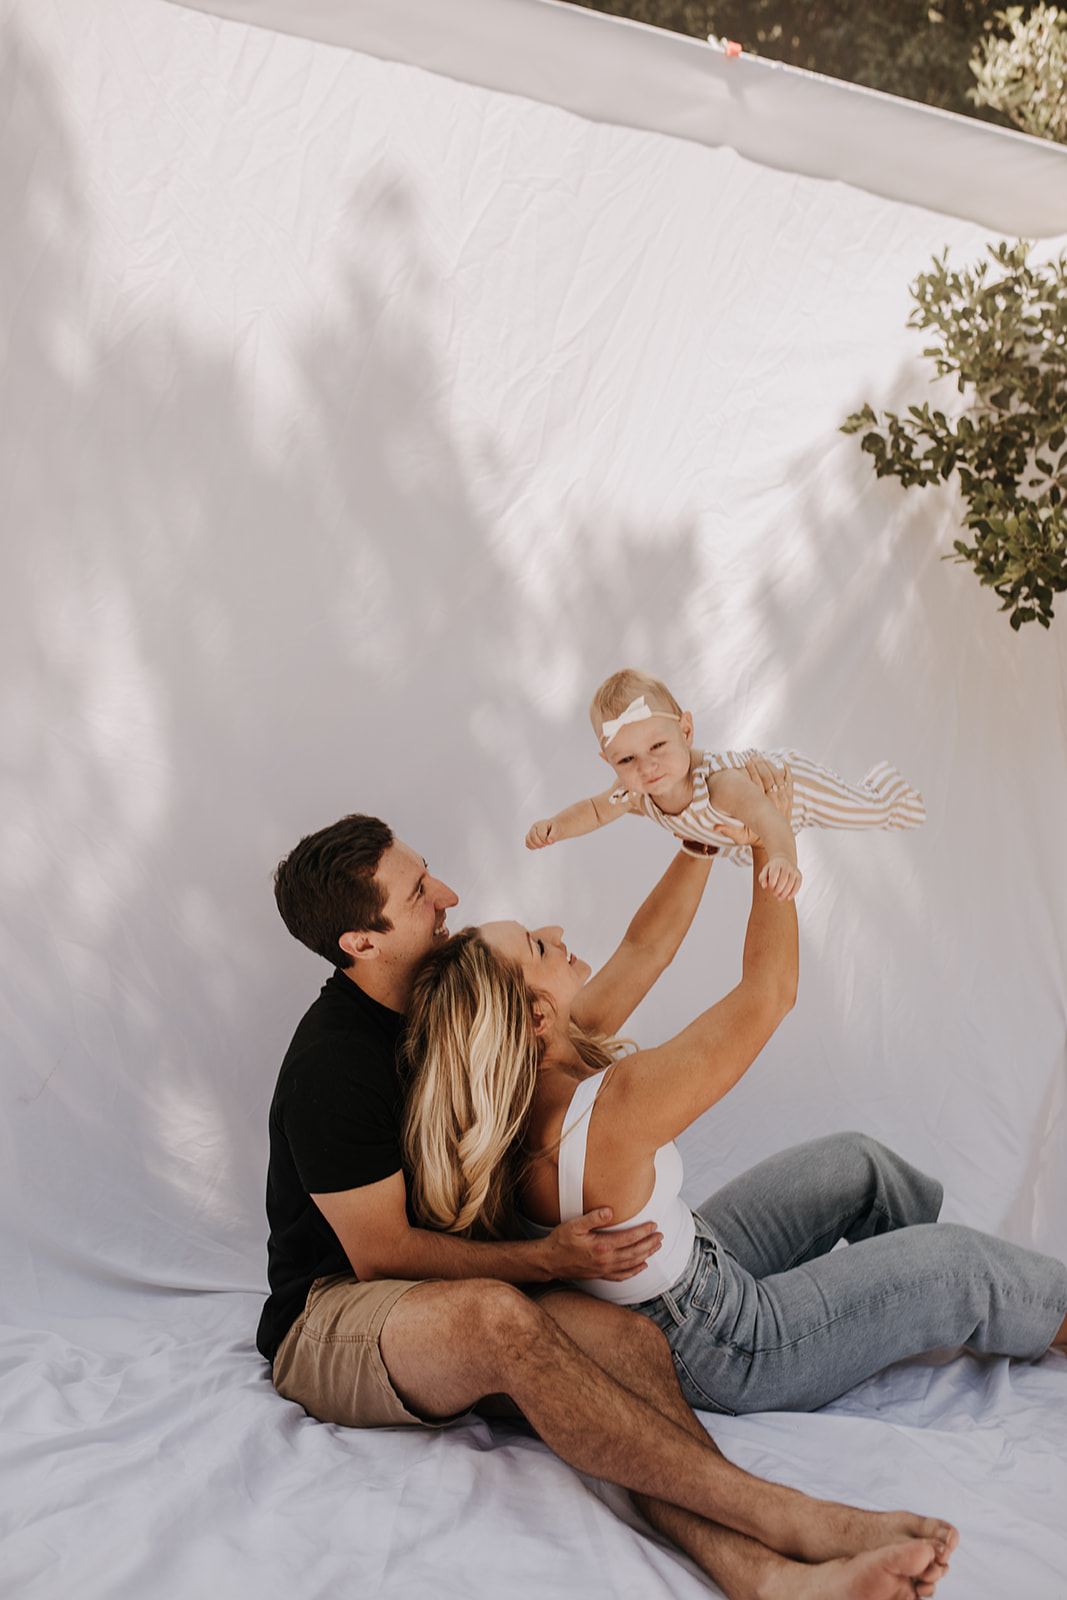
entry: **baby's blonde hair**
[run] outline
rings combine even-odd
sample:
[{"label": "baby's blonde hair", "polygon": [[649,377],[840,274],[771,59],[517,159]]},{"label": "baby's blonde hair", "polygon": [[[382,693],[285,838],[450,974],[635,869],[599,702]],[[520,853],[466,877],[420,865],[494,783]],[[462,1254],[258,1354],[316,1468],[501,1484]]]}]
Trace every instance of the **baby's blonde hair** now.
[{"label": "baby's blonde hair", "polygon": [[675,716],[680,719],[683,714],[682,708],[663,681],[639,669],[625,668],[611,675],[595,691],[589,709],[590,720],[599,740],[603,741],[602,730],[604,722],[619,716],[637,698],[643,695],[651,711]]}]

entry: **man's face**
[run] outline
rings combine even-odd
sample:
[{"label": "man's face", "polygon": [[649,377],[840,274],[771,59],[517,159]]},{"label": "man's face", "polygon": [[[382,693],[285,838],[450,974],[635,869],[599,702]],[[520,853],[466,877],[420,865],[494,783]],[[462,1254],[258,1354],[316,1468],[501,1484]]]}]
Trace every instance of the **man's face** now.
[{"label": "man's face", "polygon": [[446,884],[431,875],[423,858],[400,840],[395,839],[380,859],[375,878],[385,897],[384,916],[393,924],[389,932],[373,935],[380,956],[397,975],[413,971],[435,942],[448,937],[446,921],[447,910],[458,903],[458,897]]}]

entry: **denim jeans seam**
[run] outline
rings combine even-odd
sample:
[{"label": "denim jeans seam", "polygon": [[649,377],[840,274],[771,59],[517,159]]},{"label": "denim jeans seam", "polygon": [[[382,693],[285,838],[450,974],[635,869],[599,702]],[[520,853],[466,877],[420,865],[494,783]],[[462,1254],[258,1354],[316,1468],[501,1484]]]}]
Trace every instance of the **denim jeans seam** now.
[{"label": "denim jeans seam", "polygon": [[[750,1360],[759,1356],[780,1354],[797,1349],[828,1330],[864,1311],[873,1311],[913,1297],[916,1291],[912,1284],[892,1292],[886,1292],[860,1306],[852,1306],[807,1329],[800,1335],[789,1342],[757,1347],[752,1349],[719,1339],[714,1341],[720,1349],[727,1349]],[[934,1279],[928,1278],[923,1279],[924,1290],[961,1283],[960,1273],[939,1272]],[[1017,1298],[1005,1289],[1003,1296],[1018,1304]]]},{"label": "denim jeans seam", "polygon": [[698,1380],[683,1354],[672,1348],[672,1355],[676,1368],[680,1369],[683,1376],[683,1387],[688,1386],[692,1392],[702,1398],[705,1404],[697,1407],[732,1416],[738,1414],[710,1394],[704,1384]]},{"label": "denim jeans seam", "polygon": [[[810,1235],[804,1246],[794,1254],[782,1271],[791,1271],[799,1264],[811,1259],[813,1248],[818,1242],[836,1232],[839,1238],[843,1238],[848,1228],[862,1213],[865,1207],[861,1205],[856,1207],[850,1212],[838,1217],[834,1226],[820,1228],[817,1233]],[[889,1221],[889,1215],[876,1205],[875,1209]]]}]

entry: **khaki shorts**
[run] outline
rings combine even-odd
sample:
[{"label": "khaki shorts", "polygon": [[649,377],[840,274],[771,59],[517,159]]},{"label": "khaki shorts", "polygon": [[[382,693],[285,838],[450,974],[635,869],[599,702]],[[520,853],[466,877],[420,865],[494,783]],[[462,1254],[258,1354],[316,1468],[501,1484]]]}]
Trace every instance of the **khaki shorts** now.
[{"label": "khaki shorts", "polygon": [[310,1415],[320,1420],[360,1428],[404,1425],[443,1426],[453,1419],[427,1420],[409,1411],[394,1390],[380,1352],[380,1334],[389,1312],[403,1295],[417,1285],[413,1281],[390,1280],[363,1282],[344,1272],[314,1281],[302,1312],[278,1348],[273,1365],[273,1381],[278,1393],[301,1404]]}]

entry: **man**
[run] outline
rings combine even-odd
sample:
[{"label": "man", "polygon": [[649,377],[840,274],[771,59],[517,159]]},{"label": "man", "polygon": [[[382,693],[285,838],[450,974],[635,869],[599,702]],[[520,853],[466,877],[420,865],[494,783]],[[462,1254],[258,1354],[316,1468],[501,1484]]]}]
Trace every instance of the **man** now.
[{"label": "man", "polygon": [[[354,1426],[445,1425],[488,1397],[506,1396],[562,1460],[630,1489],[646,1517],[696,1559],[733,1600],[772,1595],[888,1600],[931,1594],[957,1538],[948,1524],[900,1514],[867,1514],[764,1483],[727,1463],[681,1398],[667,1344],[651,1321],[563,1287],[536,1297],[517,1287],[580,1277],[632,1275],[658,1244],[654,1224],[606,1237],[596,1231],[612,1220],[607,1210],[560,1225],[546,1239],[486,1243],[430,1233],[409,1224],[399,1140],[402,1089],[396,1054],[414,971],[435,940],[448,937],[446,914],[458,897],[378,819],[355,815],[302,840],[276,871],[276,900],[291,933],[338,968],[301,1022],[286,1055],[271,1108],[268,1189],[270,1291],[257,1338],[279,1391],[318,1418]],[[711,862],[679,855],[639,910],[614,958],[616,977],[640,999],[671,960],[699,904]],[[795,911],[764,912],[763,954],[747,979],[753,1006],[788,1005],[780,970],[795,958]]]}]

